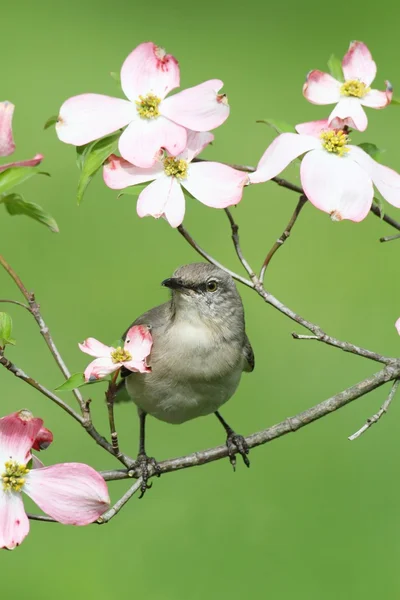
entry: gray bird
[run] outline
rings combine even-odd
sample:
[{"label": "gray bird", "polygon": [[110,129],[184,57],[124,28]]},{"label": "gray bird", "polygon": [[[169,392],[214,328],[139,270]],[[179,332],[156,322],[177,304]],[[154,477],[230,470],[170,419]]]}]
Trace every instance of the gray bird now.
[{"label": "gray bird", "polygon": [[145,420],[147,414],[171,424],[179,424],[192,419],[214,413],[225,428],[230,461],[234,469],[236,464],[235,451],[240,453],[246,465],[250,464],[247,455],[249,450],[243,437],[235,433],[218,412],[219,408],[232,397],[238,386],[243,371],[251,372],[254,368],[254,355],[246,333],[243,304],[232,277],[221,269],[206,263],[195,263],[179,267],[170,279],[163,280],[162,285],[171,289],[171,300],[148,311],[134,321],[133,325],[147,325],[152,332],[153,346],[148,362],[152,373],[142,374],[124,370],[121,374],[125,379],[126,391],[138,408],[140,420],[140,440],[138,461],[143,475],[142,496],[148,487],[149,465],[157,472],[157,464],[154,458],[148,457],[145,450]]}]

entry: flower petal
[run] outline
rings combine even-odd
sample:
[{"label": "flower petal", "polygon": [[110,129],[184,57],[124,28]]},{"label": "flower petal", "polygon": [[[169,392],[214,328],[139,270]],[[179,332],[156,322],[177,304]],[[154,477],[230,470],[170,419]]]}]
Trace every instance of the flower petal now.
[{"label": "flower petal", "polygon": [[312,204],[323,211],[328,213],[335,220],[349,219],[356,222],[363,220],[367,215],[371,207],[373,196],[373,189],[372,182],[367,173],[348,156],[341,157],[329,153],[321,148],[307,154],[302,160],[300,172],[301,180],[305,193]]},{"label": "flower petal", "polygon": [[0,165],[0,173],[9,168],[16,167],[23,167],[25,166],[32,167],[36,166],[42,162],[43,158],[44,158],[42,154],[37,154],[31,159],[30,159],[22,161],[16,161],[11,163],[3,164],[5,165]]},{"label": "flower petal", "polygon": [[168,98],[161,103],[160,110],[164,116],[181,125],[194,131],[206,131],[211,130],[219,126],[228,118],[230,110],[226,95],[217,93],[223,86],[223,81],[214,79],[184,90]]},{"label": "flower petal", "polygon": [[395,326],[398,333],[400,336],[400,318],[398,318],[395,323]]},{"label": "flower petal", "polygon": [[202,162],[191,164],[188,170],[187,179],[182,180],[182,184],[194,197],[207,206],[218,208],[224,208],[236,204],[241,200],[243,192],[243,187],[248,183],[249,179],[248,174],[223,164],[215,162]]},{"label": "flower petal", "polygon": [[143,169],[133,165],[124,159],[115,155],[111,155],[108,159],[103,168],[103,179],[107,186],[112,189],[121,189],[150,181],[157,178],[163,171],[163,166],[160,162],[147,169]]},{"label": "flower petal", "polygon": [[34,469],[45,467],[43,463],[36,455],[32,454],[32,459],[31,457],[32,463],[32,464],[31,468]]},{"label": "flower petal", "polygon": [[350,157],[364,169],[372,180],[375,186],[386,200],[395,207],[400,208],[400,174],[392,169],[380,164],[374,160],[365,152],[360,148],[356,146],[349,146],[350,150]]},{"label": "flower petal", "polygon": [[321,142],[314,137],[309,135],[301,135],[293,133],[283,133],[276,138],[266,150],[259,162],[254,173],[249,174],[250,183],[259,183],[267,181],[273,178],[286,168],[294,159],[308,151],[321,147]]},{"label": "flower petal", "polygon": [[340,93],[341,83],[328,74],[318,70],[314,70],[309,72],[303,87],[303,94],[308,101],[314,104],[323,105],[335,103],[339,101],[340,97]]},{"label": "flower petal", "polygon": [[154,181],[140,193],[137,204],[137,213],[139,217],[152,216],[159,219],[164,213],[165,206],[167,202],[172,180],[174,179],[163,174]]},{"label": "flower petal", "polygon": [[78,343],[80,350],[85,353],[95,357],[109,357],[111,353],[114,349],[113,347],[107,346],[96,339],[91,337],[90,337],[85,340],[82,344]]},{"label": "flower petal", "polygon": [[32,448],[38,451],[45,450],[50,446],[53,441],[53,436],[52,432],[48,429],[46,427],[42,426],[37,435]]},{"label": "flower petal", "polygon": [[15,106],[11,102],[5,101],[0,103],[0,156],[8,156],[15,151],[15,144],[13,139],[12,126],[12,119]]},{"label": "flower petal", "polygon": [[343,59],[342,64],[345,80],[359,80],[368,86],[372,83],[375,78],[377,69],[370,52],[364,43],[357,41],[352,41],[350,45],[349,49]]},{"label": "flower petal", "polygon": [[362,106],[359,98],[351,97],[342,97],[331,113],[328,120],[330,126],[334,128],[341,128],[345,125],[363,132],[367,128],[368,122],[366,114]]},{"label": "flower petal", "polygon": [[136,106],[129,101],[98,94],[82,94],[68,99],[61,107],[59,117],[56,126],[57,135],[61,141],[78,146],[83,145],[113,132],[125,126],[137,117]]},{"label": "flower petal", "polygon": [[43,511],[60,523],[72,525],[86,525],[92,523],[108,508],[110,500],[106,483],[99,473],[87,465],[78,463],[63,463],[47,467],[32,470],[27,476],[24,491]]},{"label": "flower petal", "polygon": [[202,152],[202,150],[214,140],[214,135],[209,132],[196,132],[191,130],[187,130],[187,139],[186,148],[177,157],[190,162],[197,156]]},{"label": "flower petal", "polygon": [[329,129],[328,123],[328,119],[321,120],[303,123],[296,125],[295,128],[298,133],[302,135],[308,135],[313,136],[319,138],[322,131]]},{"label": "flower petal", "polygon": [[164,208],[164,215],[169,224],[174,228],[178,227],[183,221],[185,213],[185,198],[181,186],[176,178],[172,177],[171,185],[169,191],[167,201]]},{"label": "flower petal", "polygon": [[121,71],[121,86],[126,96],[132,101],[137,100],[140,95],[144,95],[151,93],[162,99],[166,96],[168,92],[180,85],[180,75],[178,63],[176,59],[162,48],[157,46],[151,42],[145,42],[136,47],[129,55],[124,62]]},{"label": "flower petal", "polygon": [[161,148],[166,148],[171,155],[175,156],[181,152],[185,147],[187,138],[186,129],[161,116],[154,119],[148,119],[140,118],[131,123],[122,134],[119,141],[119,150],[122,156],[132,164],[142,168],[149,168],[153,166],[157,159]]},{"label": "flower petal", "polygon": [[120,368],[121,364],[112,362],[111,357],[106,358],[102,356],[101,358],[97,358],[88,365],[84,372],[85,382],[92,381],[103,378]]},{"label": "flower petal", "polygon": [[37,436],[43,425],[42,419],[36,418],[28,411],[24,410],[10,414],[0,419],[0,470],[6,461],[11,458],[20,463],[24,464],[30,459],[30,452],[35,442]]},{"label": "flower petal", "polygon": [[391,103],[393,94],[393,90],[392,86],[390,82],[386,81],[386,91],[370,90],[370,92],[360,99],[361,104],[365,106],[377,109],[381,109],[384,108]]},{"label": "flower petal", "polygon": [[22,542],[29,532],[30,527],[28,518],[25,512],[21,496],[19,493],[5,492],[0,487],[0,548],[12,550]]},{"label": "flower petal", "polygon": [[136,360],[144,360],[150,353],[153,342],[151,333],[148,327],[144,325],[133,325],[128,331],[126,335],[124,347]]}]

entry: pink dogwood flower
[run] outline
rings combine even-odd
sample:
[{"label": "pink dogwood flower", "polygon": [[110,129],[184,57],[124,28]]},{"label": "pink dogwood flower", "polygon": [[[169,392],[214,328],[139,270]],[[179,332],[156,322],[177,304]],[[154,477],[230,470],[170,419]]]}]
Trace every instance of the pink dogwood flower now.
[{"label": "pink dogwood flower", "polygon": [[368,48],[363,42],[353,41],[343,59],[342,64],[345,82],[340,82],[327,73],[316,70],[310,72],[303,87],[303,94],[312,104],[325,105],[337,103],[328,120],[330,126],[338,127],[338,119],[344,121],[345,125],[363,132],[367,127],[368,123],[367,116],[361,105],[377,109],[385,108],[392,100],[393,91],[390,82],[386,81],[386,91],[372,90],[370,86],[375,78],[377,69]]},{"label": "pink dogwood flower", "polygon": [[112,189],[122,189],[131,186],[152,181],[139,195],[137,206],[137,212],[140,217],[151,215],[157,219],[163,215],[172,227],[177,227],[182,223],[185,212],[185,199],[182,187],[198,200],[209,207],[222,208],[237,204],[242,198],[243,188],[248,182],[247,174],[220,163],[214,162],[191,162],[214,138],[213,134],[206,132],[200,133],[188,130],[187,145],[183,152],[174,157],[167,154],[160,154],[157,163],[150,169],[142,169],[131,164],[118,156],[111,155],[103,168],[103,175],[106,185]]},{"label": "pink dogwood flower", "polygon": [[119,347],[115,348],[104,344],[94,338],[87,338],[82,344],[78,344],[80,349],[87,354],[97,358],[90,363],[84,372],[85,381],[91,381],[103,378],[112,373],[124,367],[133,372],[147,373],[151,371],[150,367],[146,364],[146,359],[149,355],[152,347],[152,336],[147,326],[141,325],[130,327],[126,336],[124,347]]},{"label": "pink dogwood flower", "polygon": [[[21,543],[29,532],[29,521],[24,509],[21,492],[25,493],[46,513],[60,523],[75,525],[86,525],[95,521],[109,507],[109,497],[106,483],[102,477],[88,465],[76,463],[68,463],[58,464],[48,467],[31,468],[29,463],[33,458],[31,450],[43,425],[42,419],[36,418],[26,409],[0,418],[0,548],[13,549]],[[37,466],[41,465],[40,461],[36,461]]]},{"label": "pink dogwood flower", "polygon": [[[10,156],[15,150],[15,144],[12,131],[12,120],[15,107],[12,103],[5,101],[0,103],[0,157]],[[0,173],[12,167],[37,166],[43,159],[43,155],[37,153],[33,158],[23,161],[18,161],[5,164],[0,166]]]},{"label": "pink dogwood flower", "polygon": [[290,162],[301,155],[305,154],[300,166],[300,178],[306,196],[314,206],[327,213],[336,221],[347,219],[358,222],[364,219],[370,210],[373,199],[373,183],[387,201],[394,206],[400,208],[400,175],[393,170],[376,162],[360,148],[349,144],[348,136],[345,130],[329,128],[327,120],[299,124],[295,127],[298,133],[284,133],[278,136],[266,150],[254,172],[249,177],[251,183],[258,183],[270,180],[286,168]]},{"label": "pink dogwood flower", "polygon": [[111,133],[128,125],[119,140],[119,151],[126,160],[142,168],[152,167],[161,148],[165,148],[171,156],[176,156],[185,148],[187,136],[186,128],[198,131],[206,131],[216,128],[226,120],[229,114],[229,107],[225,94],[218,94],[223,85],[222,81],[216,79],[210,80],[166,98],[167,94],[180,85],[180,74],[177,60],[163,49],[150,42],[145,42],[134,49],[124,62],[121,71],[121,86],[128,100],[96,94],[83,94],[68,99],[61,107],[56,129],[59,139],[64,142],[79,146]]}]

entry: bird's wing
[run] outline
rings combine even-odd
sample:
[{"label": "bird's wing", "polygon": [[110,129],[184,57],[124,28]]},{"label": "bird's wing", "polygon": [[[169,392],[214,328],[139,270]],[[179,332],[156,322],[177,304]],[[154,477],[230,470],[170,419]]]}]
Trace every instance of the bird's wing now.
[{"label": "bird's wing", "polygon": [[245,342],[243,348],[243,353],[245,360],[244,371],[247,372],[251,372],[254,370],[255,364],[255,358],[254,353],[249,340],[246,334],[245,335]]}]

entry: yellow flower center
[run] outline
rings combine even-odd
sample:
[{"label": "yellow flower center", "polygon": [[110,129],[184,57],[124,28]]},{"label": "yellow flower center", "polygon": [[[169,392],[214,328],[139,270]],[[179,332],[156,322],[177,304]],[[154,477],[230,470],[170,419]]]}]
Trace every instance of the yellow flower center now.
[{"label": "yellow flower center", "polygon": [[346,145],[349,141],[348,135],[342,130],[327,130],[329,131],[324,131],[319,135],[322,140],[322,145],[328,152],[336,154],[339,156],[343,156],[350,150]]},{"label": "yellow flower center", "polygon": [[25,483],[25,476],[29,473],[29,469],[27,469],[26,465],[21,465],[15,461],[11,460],[5,463],[5,470],[2,474],[0,478],[2,480],[3,490],[8,491],[20,492],[23,487]]},{"label": "yellow flower center", "polygon": [[181,159],[177,159],[173,157],[166,157],[163,162],[164,166],[164,171],[167,176],[173,176],[179,179],[185,179],[187,176],[188,165],[187,161]]},{"label": "yellow flower center", "polygon": [[117,347],[111,354],[111,358],[113,363],[115,364],[124,362],[132,360],[132,357],[130,353],[121,347]]},{"label": "yellow flower center", "polygon": [[371,88],[367,87],[363,82],[356,80],[348,80],[341,86],[340,91],[341,95],[362,98],[369,92]]},{"label": "yellow flower center", "polygon": [[158,107],[162,99],[150,93],[145,96],[139,96],[139,100],[136,103],[138,112],[141,117],[147,119],[157,118],[160,114]]}]

